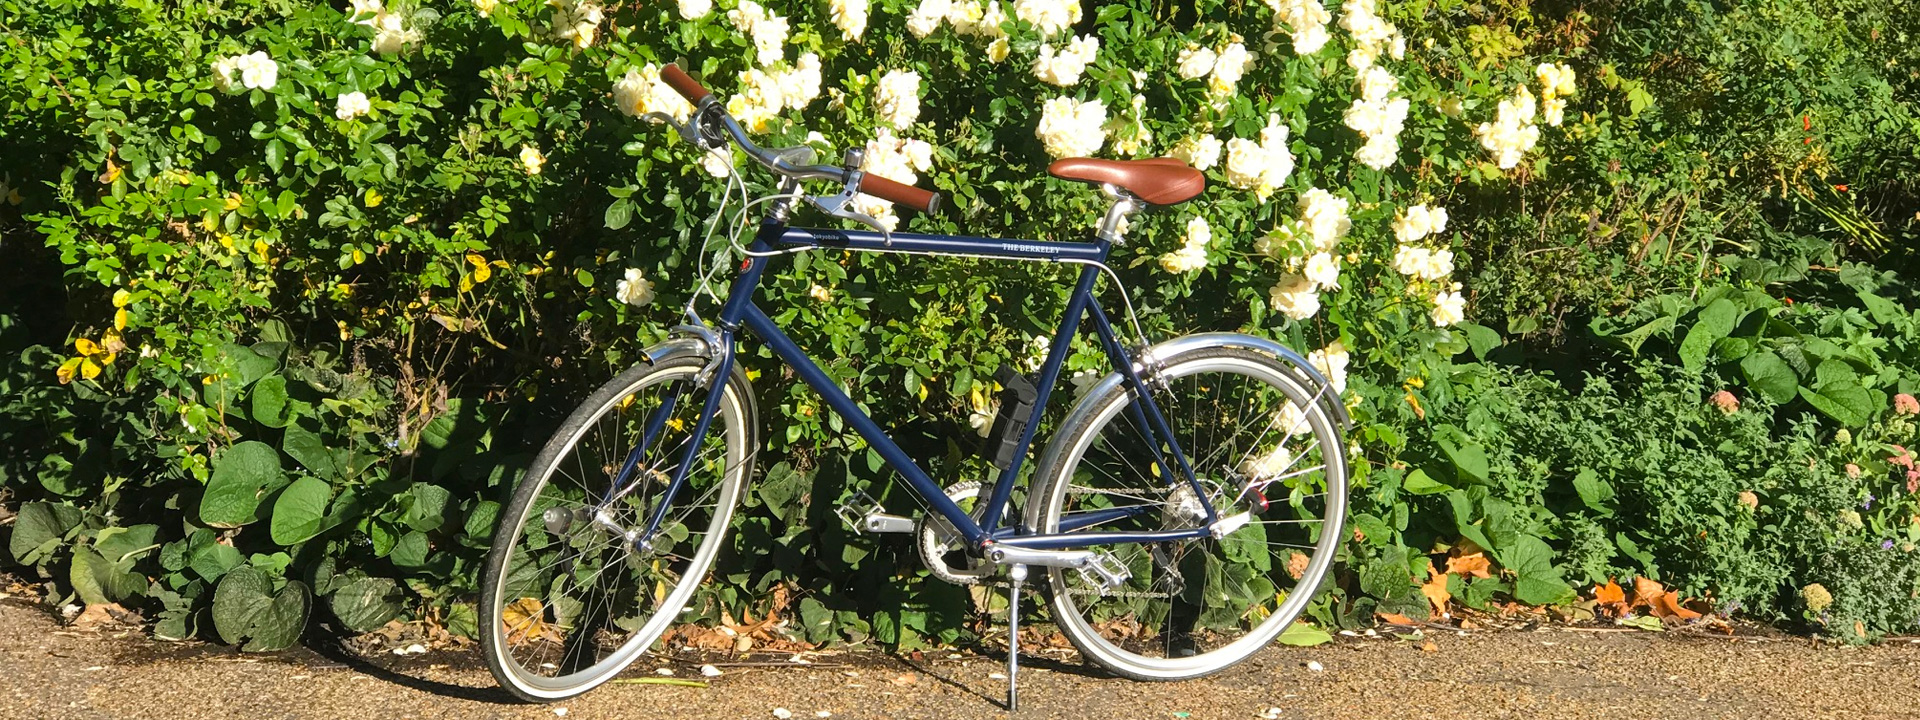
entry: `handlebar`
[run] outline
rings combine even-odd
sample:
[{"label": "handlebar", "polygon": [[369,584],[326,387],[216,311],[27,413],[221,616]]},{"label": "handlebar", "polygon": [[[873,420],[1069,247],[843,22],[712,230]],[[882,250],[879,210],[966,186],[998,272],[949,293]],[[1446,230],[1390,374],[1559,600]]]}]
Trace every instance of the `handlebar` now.
[{"label": "handlebar", "polygon": [[[672,62],[660,70],[661,79],[695,106],[694,122],[700,138],[718,143],[722,138],[704,132],[709,128],[704,123],[714,123],[753,159],[777,174],[798,180],[832,180],[851,185],[855,174],[845,168],[829,165],[796,165],[752,142],[734,118],[727,113],[711,92]],[[857,191],[931,215],[941,206],[941,197],[938,193],[922,189],[869,173],[860,173]]]}]

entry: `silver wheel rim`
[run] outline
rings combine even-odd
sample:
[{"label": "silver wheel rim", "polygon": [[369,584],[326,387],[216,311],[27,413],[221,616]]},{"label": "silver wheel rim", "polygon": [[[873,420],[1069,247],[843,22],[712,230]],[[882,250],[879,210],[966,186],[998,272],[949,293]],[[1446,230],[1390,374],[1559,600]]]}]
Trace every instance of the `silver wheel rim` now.
[{"label": "silver wheel rim", "polygon": [[[724,427],[717,425],[709,433],[723,433],[727,458],[725,476],[719,480],[713,515],[705,531],[705,540],[697,547],[681,580],[655,608],[651,616],[618,647],[592,666],[572,674],[550,677],[530,672],[512,654],[499,607],[493,608],[494,621],[483,631],[489,633],[499,666],[506,671],[502,679],[529,696],[546,699],[570,697],[614,678],[664,634],[705,577],[719,551],[737,503],[750,451],[746,447],[745,408],[730,384],[715,383],[725,391],[718,413]],[[599,424],[615,406],[645,389],[698,372],[700,365],[666,368],[646,375],[594,410],[592,418],[567,437],[565,448],[539,477],[535,498],[545,489],[561,462],[578,450],[582,438]],[[517,517],[502,568],[491,590],[496,606],[508,603],[506,584],[526,526],[537,502],[529,502]]]},{"label": "silver wheel rim", "polygon": [[[1181,679],[1204,675],[1236,663],[1269,644],[1293,622],[1315,595],[1337,551],[1343,529],[1346,502],[1344,448],[1337,448],[1326,454],[1325,480],[1327,503],[1323,529],[1301,578],[1272,614],[1244,636],[1225,645],[1188,657],[1150,658],[1117,647],[1100,634],[1076,606],[1066,570],[1054,569],[1049,574],[1056,622],[1096,664],[1153,679]],[[1131,393],[1118,392],[1090,419],[1090,430],[1074,440],[1058,466],[1065,477],[1052,478],[1041,523],[1043,532],[1057,532],[1059,513],[1074,472],[1090,447],[1104,435],[1101,431],[1132,401]],[[1272,384],[1296,403],[1314,394],[1272,363],[1231,355],[1173,361],[1160,376],[1173,380],[1208,371],[1228,369]],[[1323,412],[1311,411],[1307,426],[1322,445],[1332,447],[1338,436],[1332,432],[1332,422]]]}]

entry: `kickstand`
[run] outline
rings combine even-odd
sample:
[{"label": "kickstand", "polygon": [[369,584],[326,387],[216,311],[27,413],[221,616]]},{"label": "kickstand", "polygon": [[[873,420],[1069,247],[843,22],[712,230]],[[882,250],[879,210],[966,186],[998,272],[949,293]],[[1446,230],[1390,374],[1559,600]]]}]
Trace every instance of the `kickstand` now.
[{"label": "kickstand", "polygon": [[1006,706],[1009,712],[1017,711],[1017,680],[1019,645],[1019,601],[1023,583],[1027,575],[1027,567],[1023,564],[1013,564],[1010,569],[1009,613],[1008,668],[1007,677],[1008,685]]}]

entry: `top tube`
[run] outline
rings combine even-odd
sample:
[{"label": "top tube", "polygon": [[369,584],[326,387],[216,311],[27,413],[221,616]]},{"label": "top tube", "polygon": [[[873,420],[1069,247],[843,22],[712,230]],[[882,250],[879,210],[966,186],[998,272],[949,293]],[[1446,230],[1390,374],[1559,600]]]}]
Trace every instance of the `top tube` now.
[{"label": "top tube", "polygon": [[776,242],[786,246],[830,248],[865,251],[965,256],[1002,259],[1089,263],[1105,262],[1112,245],[1104,240],[1070,242],[1002,239],[905,233],[882,234],[874,231],[787,227]]}]

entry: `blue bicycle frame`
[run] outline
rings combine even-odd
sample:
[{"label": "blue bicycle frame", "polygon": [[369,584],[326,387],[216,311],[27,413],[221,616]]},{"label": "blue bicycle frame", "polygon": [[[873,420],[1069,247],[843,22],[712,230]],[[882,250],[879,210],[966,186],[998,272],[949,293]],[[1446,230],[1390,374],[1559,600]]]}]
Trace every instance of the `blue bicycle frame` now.
[{"label": "blue bicycle frame", "polygon": [[[788,227],[777,211],[762,223],[750,247],[751,253],[717,318],[717,358],[708,381],[719,387],[731,371],[739,331],[744,328],[760,339],[834,410],[940,515],[948,519],[976,553],[996,544],[1034,550],[1058,550],[1113,544],[1179,541],[1209,536],[1217,515],[1129,355],[1094,296],[1093,288],[1113,245],[1099,236],[1087,242],[1053,242]],[[753,300],[775,248],[811,248],[919,254],[935,254],[1078,264],[1082,268],[1037,380],[1037,396],[1012,462],[999,475],[979,522],[958,506]],[[1125,384],[1141,402],[1128,404],[1132,419],[1146,434],[1162,479],[1188,482],[1206,510],[1206,524],[1196,528],[1142,532],[1075,531],[1150,511],[1149,505],[1063,514],[1058,533],[1042,534],[1006,521],[1005,510],[1083,317],[1090,320],[1099,342]],[[722,392],[709,392],[691,438],[640,538],[652,538],[681,488],[716,413]],[[609,498],[616,496],[680,397],[673,392],[649,421],[639,444],[630,454]]]}]

